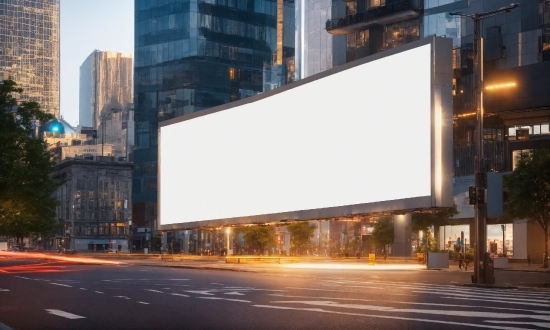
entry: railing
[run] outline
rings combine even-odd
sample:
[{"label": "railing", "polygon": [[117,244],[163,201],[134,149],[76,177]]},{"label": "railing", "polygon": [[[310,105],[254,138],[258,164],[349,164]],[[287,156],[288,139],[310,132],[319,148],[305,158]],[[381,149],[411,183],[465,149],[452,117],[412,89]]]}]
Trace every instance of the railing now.
[{"label": "railing", "polygon": [[358,23],[362,23],[376,20],[385,17],[394,15],[404,11],[413,10],[417,10],[416,6],[413,6],[411,0],[407,0],[399,2],[370,9],[364,12],[356,13],[343,17],[332,19],[326,21],[326,30],[328,31],[344,27],[353,25]]}]

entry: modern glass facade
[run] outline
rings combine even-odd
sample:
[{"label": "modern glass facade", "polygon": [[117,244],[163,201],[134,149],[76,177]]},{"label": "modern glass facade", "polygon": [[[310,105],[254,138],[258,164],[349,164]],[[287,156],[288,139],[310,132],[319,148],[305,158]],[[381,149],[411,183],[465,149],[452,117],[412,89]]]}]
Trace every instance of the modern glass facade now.
[{"label": "modern glass facade", "polygon": [[59,35],[59,0],[1,0],[0,5],[0,80],[11,79],[17,82],[19,86],[23,88],[24,92],[19,99],[23,101],[35,101],[39,103],[44,111],[53,114],[56,118],[60,118],[60,103],[59,74],[60,70]]},{"label": "modern glass facade", "polygon": [[346,36],[341,36],[329,34],[325,28],[325,22],[332,17],[338,17],[345,14],[346,5],[344,1],[334,0],[296,0],[296,70],[298,79],[302,79],[320,72],[322,72],[336,66],[346,63],[345,58]]},{"label": "modern glass facade", "polygon": [[[284,38],[285,10],[292,2],[280,0],[135,0],[135,57],[134,86],[135,108],[135,139],[133,184],[134,222],[138,225],[153,225],[156,218],[157,179],[158,122],[191,113],[253,95],[264,91],[264,82],[270,84],[271,76],[264,77],[264,69],[273,65],[283,65],[287,59],[294,55],[292,50],[285,46]],[[192,143],[192,141],[181,141],[181,143]]]}]

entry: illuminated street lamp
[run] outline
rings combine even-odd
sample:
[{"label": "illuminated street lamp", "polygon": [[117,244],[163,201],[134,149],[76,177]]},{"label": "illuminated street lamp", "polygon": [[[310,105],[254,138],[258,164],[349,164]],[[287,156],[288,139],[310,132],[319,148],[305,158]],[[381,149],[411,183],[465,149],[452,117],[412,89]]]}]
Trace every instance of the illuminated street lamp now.
[{"label": "illuminated street lamp", "polygon": [[475,258],[473,283],[484,284],[485,280],[481,273],[481,264],[483,260],[486,249],[486,225],[485,221],[486,211],[486,202],[484,198],[486,189],[486,184],[485,179],[486,175],[482,160],[483,154],[483,118],[484,114],[483,103],[483,39],[480,35],[480,24],[483,19],[503,13],[507,13],[518,6],[518,3],[513,3],[508,6],[492,11],[470,14],[464,14],[460,12],[448,13],[452,16],[468,17],[472,19],[474,23],[474,41],[473,39],[475,61],[474,61],[475,85],[474,95],[476,103],[477,123],[477,156],[475,170],[475,186],[477,198],[475,206],[475,221],[476,235]]}]

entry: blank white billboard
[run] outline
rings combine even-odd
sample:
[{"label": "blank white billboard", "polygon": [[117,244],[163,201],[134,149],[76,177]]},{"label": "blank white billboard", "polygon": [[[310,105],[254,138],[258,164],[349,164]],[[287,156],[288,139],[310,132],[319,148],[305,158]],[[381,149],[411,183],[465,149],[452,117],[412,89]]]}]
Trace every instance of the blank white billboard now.
[{"label": "blank white billboard", "polygon": [[432,54],[432,42],[414,48],[349,68],[243,104],[160,127],[159,156],[159,202],[160,224],[163,229],[177,228],[169,225],[192,223],[204,225],[206,220],[238,219],[269,215],[271,219],[283,219],[295,212],[327,209],[353,205],[368,205],[374,203],[424,197],[433,205],[434,171],[434,132],[442,132],[433,129]]}]

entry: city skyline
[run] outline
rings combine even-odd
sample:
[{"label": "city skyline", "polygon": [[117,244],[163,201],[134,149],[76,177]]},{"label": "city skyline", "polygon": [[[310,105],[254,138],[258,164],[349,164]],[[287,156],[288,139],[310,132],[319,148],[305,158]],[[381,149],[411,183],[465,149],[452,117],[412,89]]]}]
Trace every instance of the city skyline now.
[{"label": "city skyline", "polygon": [[134,54],[134,0],[119,0],[115,1],[99,0],[93,2],[60,0],[60,51],[61,55],[60,65],[61,69],[60,80],[60,105],[62,118],[75,127],[79,122],[79,77],[80,67],[93,50],[109,51]]}]

